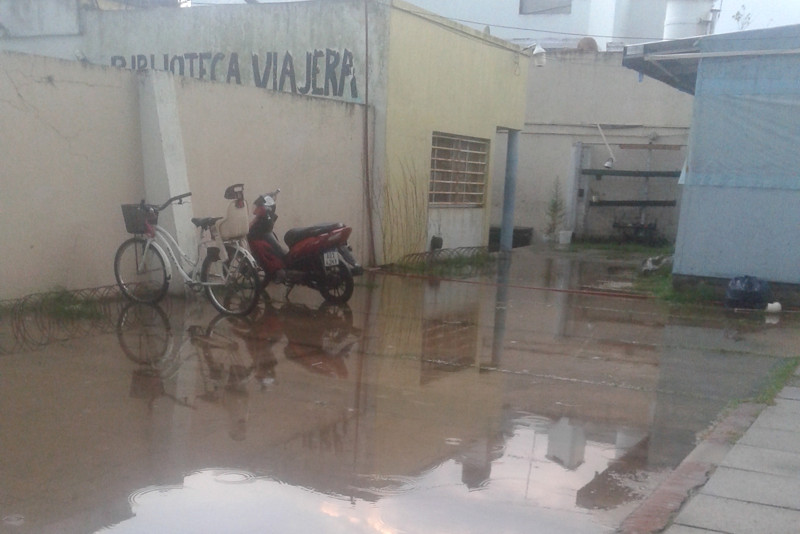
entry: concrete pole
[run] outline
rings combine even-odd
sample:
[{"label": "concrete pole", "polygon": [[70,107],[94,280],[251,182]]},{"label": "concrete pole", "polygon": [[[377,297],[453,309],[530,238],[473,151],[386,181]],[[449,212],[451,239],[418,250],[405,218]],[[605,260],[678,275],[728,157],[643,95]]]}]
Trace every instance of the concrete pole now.
[{"label": "concrete pole", "polygon": [[[152,70],[140,74],[139,83],[140,123],[142,142],[142,153],[146,202],[153,204],[161,204],[171,197],[190,192],[182,134],[178,113],[177,98],[172,74]],[[197,238],[195,229],[190,221],[194,213],[190,202],[169,207],[159,215],[159,223],[174,235],[181,249],[195,260],[197,247]],[[183,278],[174,273],[170,285],[170,291],[174,293],[183,291]]]},{"label": "concrete pole", "polygon": [[514,208],[517,174],[519,131],[515,130],[508,130],[507,150],[502,218],[500,236],[500,250],[503,254],[511,252],[512,245],[514,222]]}]

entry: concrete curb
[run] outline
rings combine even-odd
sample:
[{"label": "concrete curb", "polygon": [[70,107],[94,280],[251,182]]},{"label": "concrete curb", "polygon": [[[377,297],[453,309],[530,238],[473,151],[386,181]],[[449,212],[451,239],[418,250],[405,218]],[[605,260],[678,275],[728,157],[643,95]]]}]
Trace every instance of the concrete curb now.
[{"label": "concrete curb", "polygon": [[714,426],[701,442],[640,506],[625,519],[617,531],[621,534],[648,534],[664,530],[683,505],[697,488],[702,487],[716,468],[720,465],[727,454],[753,423],[764,408],[763,404],[748,403],[740,405]]}]

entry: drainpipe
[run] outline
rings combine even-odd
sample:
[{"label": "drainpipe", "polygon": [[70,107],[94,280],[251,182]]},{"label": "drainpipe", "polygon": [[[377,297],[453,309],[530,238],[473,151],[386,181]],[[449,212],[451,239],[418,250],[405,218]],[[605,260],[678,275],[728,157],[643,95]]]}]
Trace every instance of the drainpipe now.
[{"label": "drainpipe", "polygon": [[369,96],[369,87],[370,83],[369,76],[369,32],[368,28],[369,22],[369,7],[368,0],[364,0],[364,20],[365,60],[364,73],[365,85],[363,131],[363,153],[364,175],[364,192],[366,199],[367,220],[368,252],[367,265],[373,266],[377,263],[376,258],[374,228],[373,187],[372,178],[370,170],[371,161],[370,156],[369,110],[370,103]]},{"label": "drainpipe", "polygon": [[500,250],[502,254],[510,253],[512,246],[514,222],[514,206],[517,175],[519,130],[508,130],[507,150],[502,217],[500,236]]}]

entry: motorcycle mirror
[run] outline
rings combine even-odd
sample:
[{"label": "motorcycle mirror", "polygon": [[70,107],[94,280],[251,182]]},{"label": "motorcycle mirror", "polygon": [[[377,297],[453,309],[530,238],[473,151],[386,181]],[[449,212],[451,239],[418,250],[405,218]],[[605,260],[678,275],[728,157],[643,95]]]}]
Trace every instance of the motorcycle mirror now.
[{"label": "motorcycle mirror", "polygon": [[273,198],[268,194],[264,194],[259,196],[254,203],[255,205],[260,206],[264,206],[268,208],[275,206],[275,202]]}]

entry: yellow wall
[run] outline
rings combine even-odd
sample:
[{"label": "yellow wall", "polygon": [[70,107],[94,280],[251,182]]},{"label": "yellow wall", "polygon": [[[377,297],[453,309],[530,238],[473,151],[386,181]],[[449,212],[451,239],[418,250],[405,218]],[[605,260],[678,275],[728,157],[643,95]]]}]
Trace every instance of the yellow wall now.
[{"label": "yellow wall", "polygon": [[[385,260],[391,261],[405,254],[425,250],[428,218],[427,199],[430,164],[431,138],[434,131],[488,139],[493,153],[495,135],[498,127],[521,129],[524,121],[528,58],[516,46],[422,12],[418,7],[394,1],[390,24],[389,47],[387,53],[386,162],[386,196],[383,210],[384,248]],[[466,217],[474,219],[474,209],[480,209],[479,235],[473,236],[474,245],[484,244],[488,233],[489,190],[487,186],[486,208],[466,208]],[[391,230],[403,227],[403,237]]]}]

